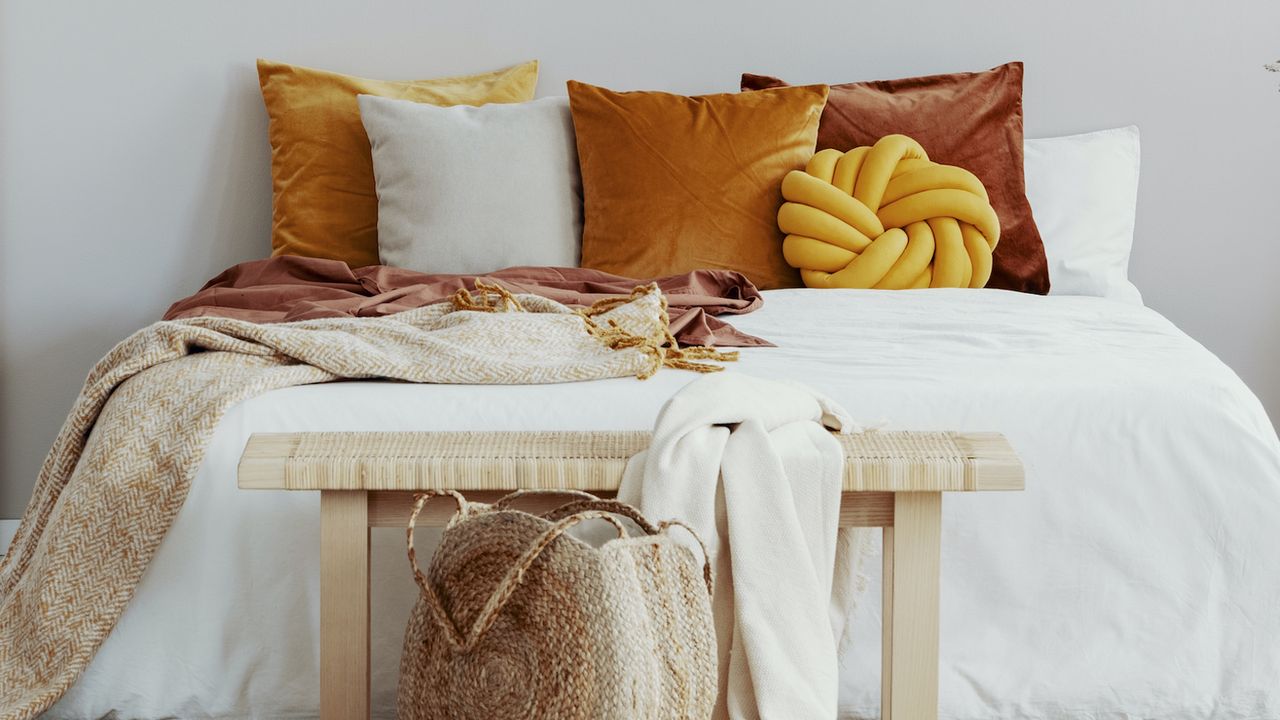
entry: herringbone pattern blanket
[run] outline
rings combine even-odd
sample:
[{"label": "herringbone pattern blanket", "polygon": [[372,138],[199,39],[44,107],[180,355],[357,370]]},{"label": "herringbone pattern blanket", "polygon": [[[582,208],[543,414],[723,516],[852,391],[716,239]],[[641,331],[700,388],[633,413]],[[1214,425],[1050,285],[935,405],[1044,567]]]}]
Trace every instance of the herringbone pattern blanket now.
[{"label": "herringbone pattern blanket", "polygon": [[211,434],[226,409],[245,398],[277,388],[349,378],[379,378],[432,383],[534,384],[630,376],[644,378],[664,366],[699,370],[716,369],[700,359],[733,359],[708,348],[673,349],[663,299],[656,286],[648,286],[623,299],[577,313],[551,300],[489,289],[474,296],[462,290],[452,301],[377,319],[337,318],[264,326],[223,317],[159,322],[124,340],[94,367],[43,467],[33,495],[8,554],[0,564],[0,719],[27,719],[47,709],[78,677],[118,619],[185,498]]}]

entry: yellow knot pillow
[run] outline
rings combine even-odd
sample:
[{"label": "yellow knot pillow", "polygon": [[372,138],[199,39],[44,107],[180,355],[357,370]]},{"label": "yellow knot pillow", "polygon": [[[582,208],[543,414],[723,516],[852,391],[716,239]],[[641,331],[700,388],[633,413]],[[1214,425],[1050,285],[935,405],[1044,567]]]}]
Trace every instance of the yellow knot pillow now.
[{"label": "yellow knot pillow", "polygon": [[921,145],[905,135],[888,135],[869,147],[859,147],[844,153],[830,148],[815,154],[803,171],[790,171],[782,183],[783,204],[778,213],[778,225],[786,235],[783,248],[786,261],[800,270],[806,286],[813,288],[865,288],[898,289],[933,287],[983,287],[991,275],[992,255],[999,238],[999,221],[980,179],[965,169],[931,162]]}]

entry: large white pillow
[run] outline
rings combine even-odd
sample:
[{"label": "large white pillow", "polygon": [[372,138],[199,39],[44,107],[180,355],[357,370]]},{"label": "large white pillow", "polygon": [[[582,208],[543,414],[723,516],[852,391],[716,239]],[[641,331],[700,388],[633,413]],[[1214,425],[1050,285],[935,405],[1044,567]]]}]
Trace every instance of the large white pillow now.
[{"label": "large white pillow", "polygon": [[378,241],[381,263],[425,272],[479,274],[517,265],[577,266],[582,229],[581,186],[572,120],[566,96],[547,98],[525,103],[443,107],[361,94],[357,100],[371,146],[378,201]]},{"label": "large white pillow", "polygon": [[1139,176],[1140,148],[1138,127],[1128,127],[1054,138],[1026,140],[1024,159],[1026,191],[1044,245],[1049,267],[1051,295],[1089,295],[1142,304],[1140,292],[1128,279],[1128,265],[1133,241]]}]

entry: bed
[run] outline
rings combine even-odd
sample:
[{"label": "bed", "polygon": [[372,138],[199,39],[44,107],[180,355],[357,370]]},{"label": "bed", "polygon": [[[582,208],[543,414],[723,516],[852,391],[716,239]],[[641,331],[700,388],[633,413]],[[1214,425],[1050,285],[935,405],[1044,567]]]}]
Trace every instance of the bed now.
[{"label": "bed", "polygon": [[[1280,543],[1280,441],[1259,402],[1226,365],[1151,309],[1101,298],[1029,295],[993,290],[935,290],[908,292],[782,290],[766,292],[763,309],[731,320],[737,328],[777,343],[775,348],[746,348],[730,371],[805,381],[836,399],[862,421],[892,429],[1000,431],[1007,436],[1027,466],[1027,492],[949,499],[944,507],[940,703],[943,718],[1239,718],[1280,716],[1280,556],[1270,550]],[[119,622],[77,684],[50,711],[48,717],[314,717],[318,710],[318,500],[313,494],[248,493],[236,489],[236,463],[250,433],[337,430],[636,430],[649,428],[664,400],[696,375],[666,369],[647,381],[620,379],[547,386],[450,386],[348,381],[278,390],[248,400],[227,413],[212,438],[188,499]],[[401,634],[415,595],[397,531],[378,531],[373,538],[373,701],[375,717],[392,717]],[[878,603],[867,602],[854,619],[858,640],[841,661],[841,718],[877,716],[880,660]],[[878,597],[878,577],[868,577],[868,597]]]}]

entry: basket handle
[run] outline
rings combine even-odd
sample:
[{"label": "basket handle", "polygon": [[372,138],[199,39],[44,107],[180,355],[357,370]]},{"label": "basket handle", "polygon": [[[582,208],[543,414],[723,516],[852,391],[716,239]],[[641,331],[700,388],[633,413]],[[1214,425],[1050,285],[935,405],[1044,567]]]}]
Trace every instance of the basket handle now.
[{"label": "basket handle", "polygon": [[457,504],[458,508],[450,522],[466,511],[467,502],[461,494],[455,491],[429,490],[416,495],[414,505],[408,520],[406,532],[407,554],[414,578],[439,625],[445,630],[450,644],[459,649],[463,643],[462,635],[446,612],[441,601],[420,569],[416,559],[416,553],[414,545],[414,534],[415,522],[427,501],[434,497],[444,496],[451,497]]},{"label": "basket handle", "polygon": [[544,518],[553,522],[560,519],[579,512],[590,510],[598,510],[630,518],[644,532],[649,535],[654,535],[660,533],[660,528],[655,526],[634,507],[619,501],[594,498],[590,500],[578,501],[561,506],[544,514]]},{"label": "basket handle", "polygon": [[494,623],[502,610],[521,584],[527,571],[549,545],[571,528],[584,520],[596,518],[607,519],[617,523],[608,512],[600,510],[586,510],[561,519],[545,531],[525,552],[509,570],[497,589],[490,597],[461,645],[455,649],[470,651]]},{"label": "basket handle", "polygon": [[714,578],[709,555],[705,542],[691,526],[679,520],[665,520],[655,526],[634,506],[615,500],[596,499],[592,501],[581,501],[562,506],[547,513],[542,517],[553,521],[565,516],[585,510],[600,510],[630,518],[646,534],[655,535],[666,532],[669,527],[676,526],[681,527],[693,537],[702,552],[703,560],[703,576],[709,595],[714,595]]},{"label": "basket handle", "polygon": [[705,542],[691,526],[682,521],[676,520],[667,520],[659,523],[659,529],[664,532],[670,527],[675,526],[681,527],[695,540],[703,555],[703,577],[709,596],[714,596],[714,577],[709,555]]},{"label": "basket handle", "polygon": [[506,509],[514,501],[528,497],[564,496],[574,498],[581,501],[599,500],[600,498],[584,491],[571,489],[524,489],[514,491],[497,500],[490,506],[494,509]]},{"label": "basket handle", "polygon": [[[565,507],[572,506],[582,509],[591,509],[585,506],[592,503],[606,502],[596,496],[581,490],[563,489],[526,489],[512,492],[496,501],[489,507],[493,510],[509,510],[511,503],[523,498],[542,496],[565,496],[579,499],[544,513],[541,517],[553,522],[573,513],[561,514],[551,517]],[[627,536],[627,530],[618,519],[610,515],[600,516],[614,527],[620,538]]]},{"label": "basket handle", "polygon": [[444,630],[447,640],[455,651],[466,651],[472,648],[495,621],[498,615],[522,582],[524,575],[545,549],[566,531],[586,519],[599,518],[609,521],[617,530],[620,536],[625,536],[625,530],[615,517],[604,511],[586,511],[566,517],[548,528],[520,558],[503,579],[482,610],[479,616],[465,637],[447,613],[441,600],[417,564],[413,533],[417,517],[428,500],[438,496],[451,496],[459,506],[454,518],[465,512],[468,504],[458,492],[433,490],[418,494],[407,525],[406,540],[408,557],[415,579],[438,625]]}]

